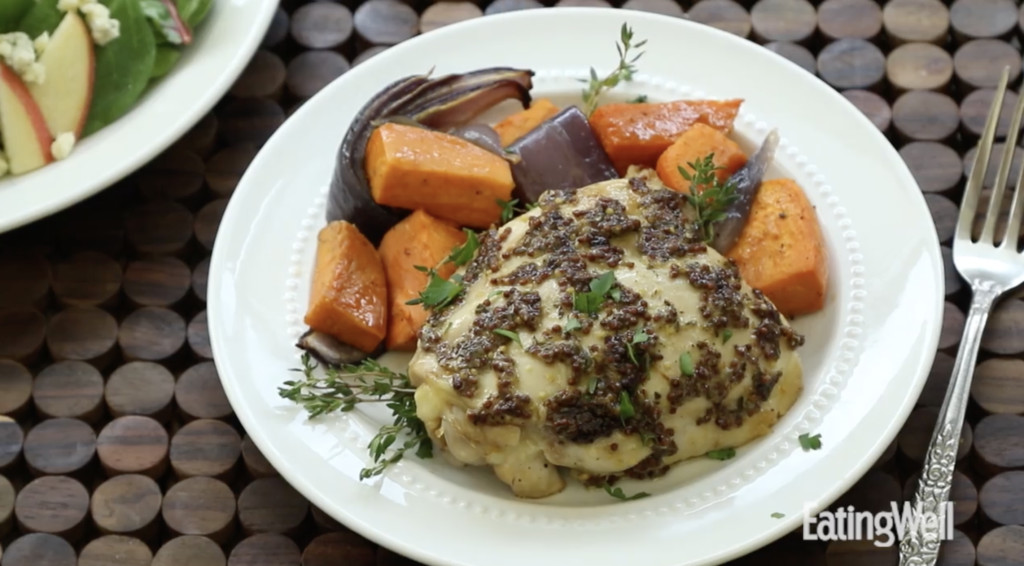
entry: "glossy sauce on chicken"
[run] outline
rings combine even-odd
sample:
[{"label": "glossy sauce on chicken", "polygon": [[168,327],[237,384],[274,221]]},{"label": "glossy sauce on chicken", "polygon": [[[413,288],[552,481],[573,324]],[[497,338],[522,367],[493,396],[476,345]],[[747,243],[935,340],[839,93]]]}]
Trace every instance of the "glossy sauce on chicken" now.
[{"label": "glossy sauce on chicken", "polygon": [[565,487],[559,468],[570,469],[586,482],[599,484],[619,476],[646,478],[663,474],[672,463],[719,448],[739,446],[764,434],[792,405],[801,390],[801,364],[794,350],[804,342],[768,300],[743,282],[733,263],[705,245],[700,227],[692,221],[684,195],[648,184],[642,176],[599,183],[573,192],[547,192],[535,209],[482,235],[476,257],[460,272],[465,289],[454,302],[430,314],[408,373],[416,388],[417,413],[434,441],[458,463],[488,466],[521,497],[544,497]]}]

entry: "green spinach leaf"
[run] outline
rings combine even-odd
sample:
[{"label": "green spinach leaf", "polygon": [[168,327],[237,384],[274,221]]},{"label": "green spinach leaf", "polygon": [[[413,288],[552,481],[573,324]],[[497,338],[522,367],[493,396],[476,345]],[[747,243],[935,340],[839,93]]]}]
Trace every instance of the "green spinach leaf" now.
[{"label": "green spinach leaf", "polygon": [[188,25],[190,29],[194,30],[196,26],[204,20],[211,8],[214,0],[175,0],[178,8],[179,17]]},{"label": "green spinach leaf", "polygon": [[19,23],[25,15],[33,6],[33,0],[2,0],[0,3],[0,33],[5,33],[17,30]]},{"label": "green spinach leaf", "polygon": [[[24,32],[34,39],[44,32],[53,32],[64,16],[63,12],[57,9],[57,0],[36,0],[34,4],[25,14],[18,26],[18,30]],[[5,2],[9,0],[0,0],[0,1]]]},{"label": "green spinach leaf", "polygon": [[157,48],[151,78],[157,78],[162,77],[170,71],[181,57],[182,53],[180,49],[176,47],[168,45],[159,45]]},{"label": "green spinach leaf", "polygon": [[168,7],[160,0],[139,0],[140,5],[144,14],[151,23],[158,42],[164,42],[176,45],[180,45],[184,43],[184,39]]},{"label": "green spinach leaf", "polygon": [[120,21],[120,37],[96,49],[95,86],[92,103],[84,131],[85,135],[91,134],[116,120],[126,113],[140,97],[148,83],[153,71],[156,51],[156,41],[138,0],[103,0],[110,9],[111,17]]}]

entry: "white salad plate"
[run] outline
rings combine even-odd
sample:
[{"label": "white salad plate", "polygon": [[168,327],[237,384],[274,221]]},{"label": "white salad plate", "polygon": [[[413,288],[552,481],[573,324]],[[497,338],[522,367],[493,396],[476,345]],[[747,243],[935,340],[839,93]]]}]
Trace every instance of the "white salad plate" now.
[{"label": "white salad plate", "polygon": [[[392,48],[346,73],[299,109],[266,144],[243,177],[223,217],[209,273],[208,312],[213,352],[224,388],[239,419],[261,451],[290,484],[326,513],[364,536],[426,564],[472,566],[564,565],[568,564],[661,566],[717,563],[749,552],[799,527],[805,506],[816,513],[850,488],[892,441],[915,403],[930,368],[938,341],[943,300],[942,262],[935,230],[918,187],[892,145],[850,103],[809,73],[749,41],[685,20],[622,10],[544,9],[481,18],[437,30]],[[830,287],[825,310],[794,321],[808,341],[801,349],[806,386],[797,403],[766,437],[738,449],[736,458],[722,462],[701,458],[682,463],[658,480],[619,482],[627,494],[645,491],[652,496],[624,502],[571,481],[565,492],[543,500],[519,500],[485,468],[456,468],[439,456],[424,461],[410,455],[377,478],[359,482],[359,470],[368,464],[367,442],[391,417],[379,407],[309,420],[301,408],[279,397],[278,388],[300,365],[300,352],[293,346],[302,330],[318,230],[323,226],[325,201],[339,143],[357,110],[384,86],[403,76],[433,71],[438,75],[498,65],[535,69],[534,94],[566,104],[579,100],[581,83],[591,65],[607,73],[617,61],[615,45],[622,22],[631,24],[637,40],[648,39],[635,81],[618,86],[608,100],[625,100],[644,93],[653,101],[695,97],[745,98],[734,134],[750,151],[771,128],[778,128],[783,140],[770,176],[792,176],[802,184],[817,210],[830,254]],[[802,433],[821,434],[820,450],[803,451],[797,437]]]},{"label": "white salad plate", "polygon": [[181,58],[168,75],[151,85],[130,111],[114,122],[79,141],[68,158],[45,166],[30,173],[0,178],[0,234],[73,205],[111,185],[142,166],[181,137],[209,111],[231,86],[244,69],[263,38],[279,0],[214,0],[211,11],[197,29],[193,43],[185,47]]}]

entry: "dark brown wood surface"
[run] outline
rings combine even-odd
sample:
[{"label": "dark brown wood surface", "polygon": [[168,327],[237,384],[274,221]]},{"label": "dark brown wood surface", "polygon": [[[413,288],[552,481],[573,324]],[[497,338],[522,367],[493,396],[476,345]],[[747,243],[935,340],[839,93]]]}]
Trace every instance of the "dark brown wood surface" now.
[{"label": "dark brown wood surface", "polygon": [[[1010,65],[1013,89],[1000,124],[1005,131],[1021,77],[1024,10],[1015,0],[543,0],[283,0],[259,49],[224,99],[172,147],[123,182],[75,207],[0,237],[0,566],[97,566],[101,565],[198,566],[383,566],[416,564],[346,529],[289,487],[239,424],[219,382],[206,321],[207,280],[220,219],[248,164],[289,114],[339,76],[402,41],[460,21],[509,11],[579,5],[603,5],[667,15],[709,25],[759,44],[824,80],[860,110],[890,141],[917,180],[942,242],[946,299],[939,349],[921,395],[900,433],[866,475],[833,505],[877,510],[909,497],[950,375],[968,305],[968,292],[951,264],[951,242],[959,202],[991,95],[1003,65]],[[1024,299],[1012,298],[998,305],[985,331],[953,488],[957,534],[943,545],[943,566],[1024,565],[1024,305]],[[896,565],[896,550],[853,541],[829,543],[801,541],[798,531],[734,562],[738,564]],[[1024,160],[1024,151],[1017,147],[1011,183]]]}]

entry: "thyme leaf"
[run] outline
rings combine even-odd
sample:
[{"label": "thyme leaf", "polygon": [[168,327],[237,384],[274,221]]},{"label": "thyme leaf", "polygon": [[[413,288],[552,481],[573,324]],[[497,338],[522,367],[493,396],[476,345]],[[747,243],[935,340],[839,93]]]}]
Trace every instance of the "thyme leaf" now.
[{"label": "thyme leaf", "polygon": [[633,56],[629,50],[642,48],[646,43],[646,39],[633,44],[633,31],[628,24],[623,23],[620,29],[620,37],[616,47],[619,57],[619,62],[616,68],[604,77],[599,77],[595,69],[591,66],[588,80],[580,81],[588,83],[588,87],[581,92],[584,106],[583,111],[589,117],[597,107],[601,96],[605,91],[615,87],[621,82],[629,82],[637,71],[636,62],[644,54],[643,50]]}]

